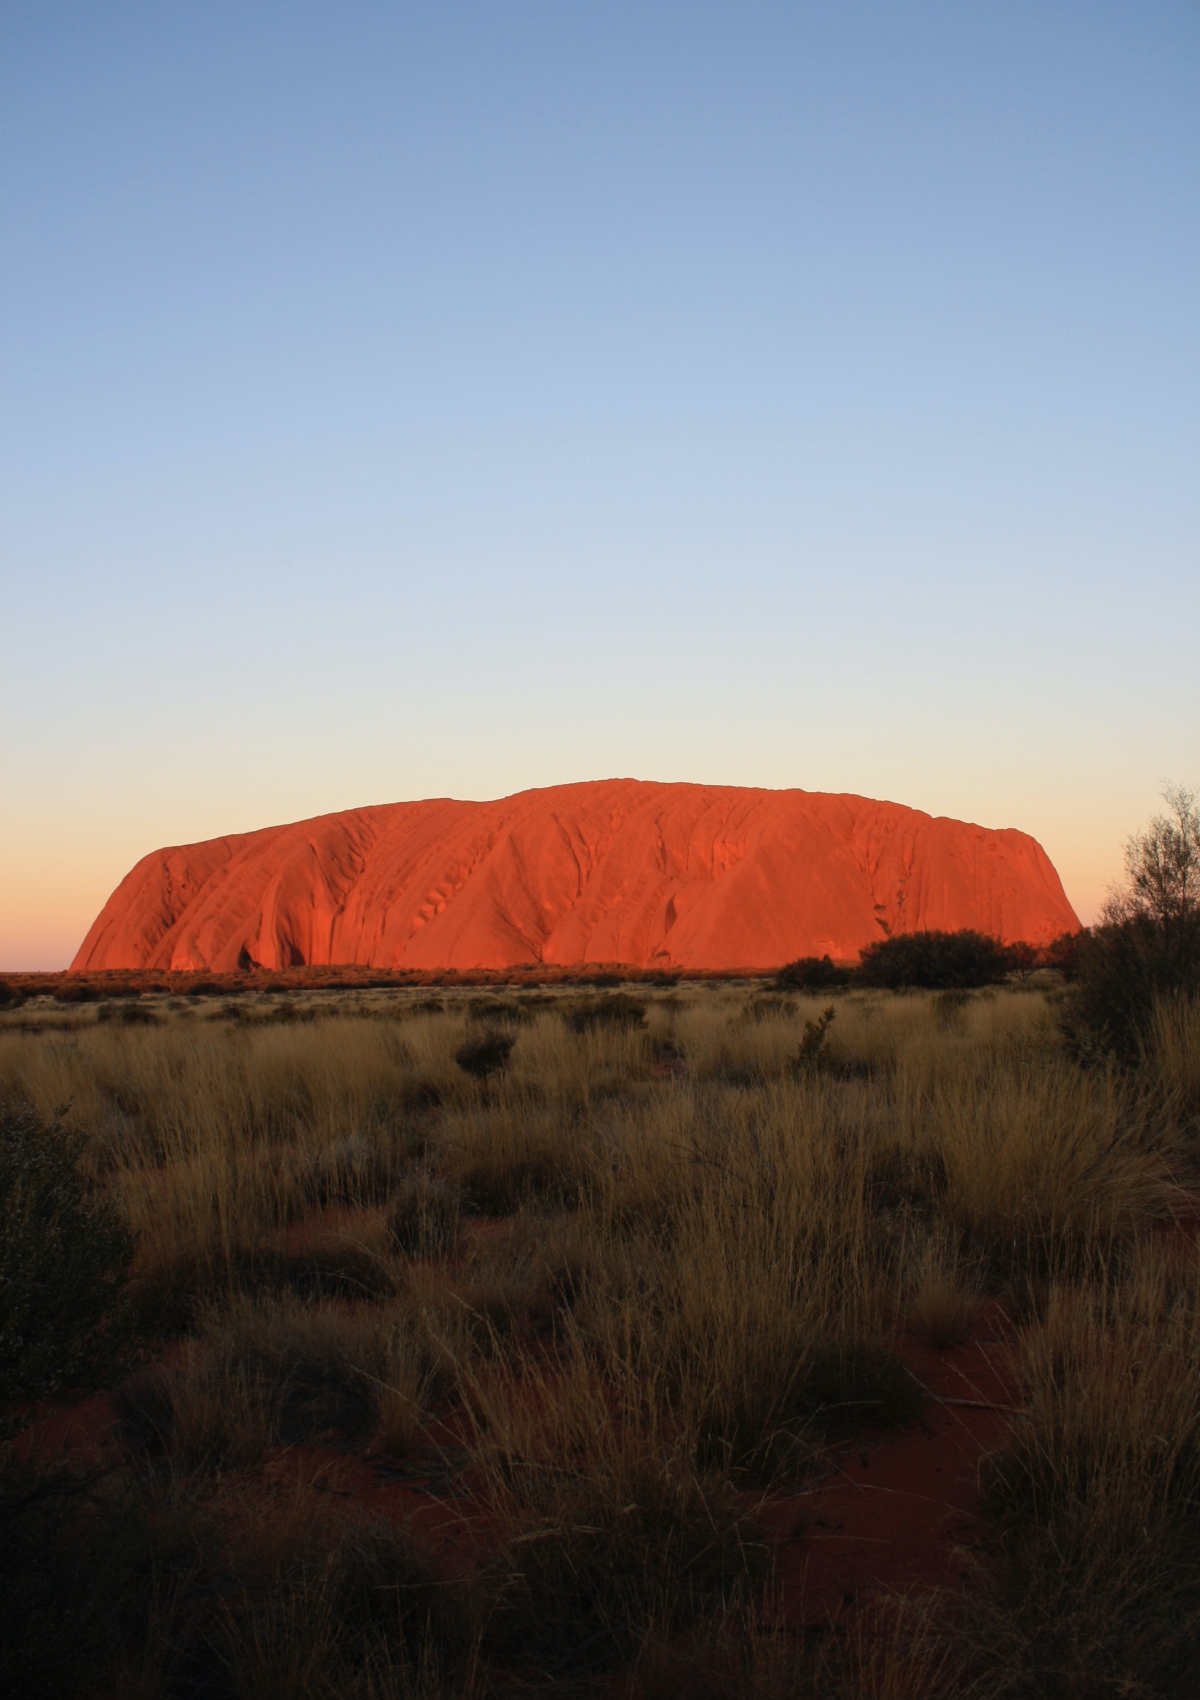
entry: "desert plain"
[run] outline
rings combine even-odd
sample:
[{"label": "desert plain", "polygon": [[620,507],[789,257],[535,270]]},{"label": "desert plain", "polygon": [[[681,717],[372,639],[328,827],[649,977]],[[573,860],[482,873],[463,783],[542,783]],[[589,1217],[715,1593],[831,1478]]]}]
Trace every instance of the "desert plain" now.
[{"label": "desert plain", "polygon": [[[1041,872],[1042,939],[986,937],[969,908],[949,928],[875,929],[877,944],[943,953],[944,984],[888,983],[825,953],[751,973],[675,961],[423,965],[245,960],[275,898],[175,879],[178,916],[163,914],[165,854],[151,859],[158,905],[111,902],[73,974],[9,977],[0,1024],[5,1233],[4,1673],[11,1694],[252,1697],[585,1695],[783,1700],[1192,1694],[1200,1645],[1200,1262],[1197,1258],[1200,1013],[1189,995],[1152,996],[1124,1056],[1084,1019],[1088,937]],[[1157,936],[1145,915],[1111,924],[1108,948]],[[908,859],[912,890],[936,888],[936,860]],[[141,956],[112,963],[121,923]],[[203,962],[172,957],[216,939]]]}]

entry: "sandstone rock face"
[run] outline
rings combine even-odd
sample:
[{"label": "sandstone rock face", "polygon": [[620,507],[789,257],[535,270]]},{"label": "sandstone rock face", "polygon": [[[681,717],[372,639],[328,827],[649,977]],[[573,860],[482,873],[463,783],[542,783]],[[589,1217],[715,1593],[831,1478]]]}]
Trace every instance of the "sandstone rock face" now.
[{"label": "sandstone rock face", "polygon": [[811,953],[847,960],[886,932],[973,927],[1006,940],[1041,942],[1080,925],[1040,844],[1016,829],[993,830],[851,795],[612,780],[527,791],[492,803],[433,800],[364,808],[149,854],[126,876],[98,916],[71,966],[77,971],[122,968],[228,971],[253,964],[276,969],[305,964],[460,969],[601,962],[651,967],[770,968]]}]

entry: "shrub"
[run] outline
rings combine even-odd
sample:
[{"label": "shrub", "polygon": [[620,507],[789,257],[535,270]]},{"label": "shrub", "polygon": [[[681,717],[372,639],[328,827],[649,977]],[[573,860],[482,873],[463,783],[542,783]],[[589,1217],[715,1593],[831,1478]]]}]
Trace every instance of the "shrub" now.
[{"label": "shrub", "polygon": [[[574,1032],[581,1033],[599,1028],[612,1027],[636,1029],[645,1026],[645,1002],[641,999],[624,991],[607,995],[580,999],[563,1006],[563,1016]],[[603,984],[602,980],[594,979],[592,984]]]},{"label": "shrub", "polygon": [[984,986],[1003,980],[1010,967],[1004,947],[995,939],[969,928],[953,932],[934,930],[900,934],[876,942],[862,951],[855,977],[864,985],[894,989],[909,987],[935,990]]},{"label": "shrub", "polygon": [[836,1014],[835,1006],[830,1005],[823,1011],[817,1021],[807,1019],[797,1055],[792,1066],[793,1075],[797,1078],[817,1073],[828,1067],[831,1060],[828,1045],[828,1032]]},{"label": "shrub", "polygon": [[493,1025],[499,1022],[518,1024],[532,1020],[534,1013],[528,1006],[513,999],[493,996],[472,997],[467,1003],[465,1010],[467,1020],[474,1023],[487,1023]]},{"label": "shrub", "polygon": [[1200,997],[1200,911],[1169,921],[1159,920],[1145,914],[1097,928],[1081,942],[1076,979],[1062,1012],[1063,1029],[1071,1049],[1083,1061],[1109,1056],[1126,1066],[1136,1065],[1143,1055],[1157,1004],[1167,999]]},{"label": "shrub", "polygon": [[1194,792],[1167,785],[1164,794],[1176,818],[1155,817],[1141,833],[1131,835],[1125,847],[1125,885],[1112,892],[1104,910],[1104,923],[1080,943],[1074,990],[1063,1012],[1063,1024],[1070,1046],[1082,1060],[1109,1055],[1126,1066],[1139,1062],[1145,1050],[1156,1006],[1159,1001],[1200,996],[1200,814]]},{"label": "shrub", "polygon": [[1125,885],[1112,893],[1106,906],[1105,919],[1111,923],[1135,917],[1145,917],[1166,925],[1200,912],[1200,811],[1195,793],[1181,786],[1166,785],[1163,794],[1172,811],[1174,820],[1157,815],[1141,833],[1130,835],[1125,848]]},{"label": "shrub", "polygon": [[775,977],[775,985],[780,990],[821,990],[849,985],[852,978],[851,970],[834,963],[827,953],[822,957],[808,956],[786,964]]},{"label": "shrub", "polygon": [[95,1001],[99,995],[94,987],[85,981],[68,979],[53,989],[52,995],[55,1001],[62,1003],[74,1003]]},{"label": "shrub", "polygon": [[1020,980],[1025,980],[1036,969],[1042,965],[1042,954],[1037,947],[1025,940],[1010,943],[1006,948],[1005,953],[1009,970]]},{"label": "shrub", "polygon": [[17,1005],[24,1001],[25,993],[23,989],[14,985],[6,980],[0,979],[0,1008]]},{"label": "shrub", "polygon": [[[33,1112],[0,1108],[0,1441],[22,1427],[21,1407],[55,1395],[87,1392],[117,1374],[129,1355],[131,1329],[122,1290],[133,1245],[110,1206],[90,1199],[78,1166],[83,1142],[56,1123],[44,1124]],[[126,1521],[118,1512],[91,1504],[88,1482],[61,1471],[42,1475],[9,1455],[0,1466],[0,1691],[31,1696],[75,1692],[96,1659],[112,1653],[129,1626],[119,1618],[131,1567],[125,1556]]]},{"label": "shrub", "polygon": [[1089,928],[1074,932],[1065,932],[1059,935],[1043,949],[1042,958],[1045,966],[1057,971],[1069,982],[1077,978],[1081,952],[1089,936]]},{"label": "shrub", "polygon": [[90,1195],[79,1166],[84,1140],[55,1121],[47,1125],[33,1111],[0,1108],[0,1388],[0,1434],[16,1420],[14,1408],[62,1393],[83,1393],[110,1381],[129,1353],[132,1337],[131,1314],[124,1295],[133,1242],[113,1206]]},{"label": "shrub", "polygon": [[500,1072],[506,1067],[517,1035],[500,1028],[489,1028],[464,1042],[454,1053],[454,1060],[462,1070],[473,1077],[486,1082],[493,1074]]},{"label": "shrub", "polygon": [[101,1023],[131,1026],[154,1026],[159,1024],[160,1019],[152,1009],[143,1007],[135,1002],[110,1002],[101,1005],[97,1018]]}]

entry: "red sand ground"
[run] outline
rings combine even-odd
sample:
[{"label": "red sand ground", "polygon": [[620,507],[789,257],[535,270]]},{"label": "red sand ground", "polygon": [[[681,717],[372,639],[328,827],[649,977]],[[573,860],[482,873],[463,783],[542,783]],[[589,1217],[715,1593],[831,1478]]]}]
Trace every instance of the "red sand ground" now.
[{"label": "red sand ground", "polygon": [[[773,1538],[784,1619],[789,1625],[822,1629],[888,1593],[960,1585],[966,1573],[965,1555],[979,1546],[979,1467],[985,1455],[1003,1445],[1019,1394],[1013,1380],[1010,1343],[1002,1336],[1002,1318],[988,1306],[975,1339],[941,1352],[907,1336],[900,1343],[901,1353],[931,1394],[918,1420],[905,1430],[862,1434],[830,1451],[826,1473],[801,1493],[770,1498],[759,1513]],[[305,1483],[317,1504],[325,1497],[367,1513],[410,1522],[446,1577],[464,1576],[490,1543],[486,1513],[455,1472],[465,1460],[454,1420],[435,1424],[420,1447],[400,1460],[318,1445],[278,1448],[268,1462],[264,1481]],[[113,1400],[102,1394],[74,1408],[44,1411],[23,1444],[44,1461],[68,1456],[78,1463],[115,1462],[120,1454]],[[167,1361],[179,1363],[189,1348],[177,1344],[167,1349]]]},{"label": "red sand ground", "polygon": [[469,970],[607,962],[650,968],[770,968],[811,953],[848,961],[885,932],[974,927],[1000,938],[1040,944],[1079,925],[1051,863],[1034,839],[1013,829],[992,830],[857,796],[613,780],[530,791],[490,803],[437,800],[366,808],[150,854],[126,876],[95,921],[72,965],[74,972],[127,969],[223,972],[340,963],[388,969]]}]

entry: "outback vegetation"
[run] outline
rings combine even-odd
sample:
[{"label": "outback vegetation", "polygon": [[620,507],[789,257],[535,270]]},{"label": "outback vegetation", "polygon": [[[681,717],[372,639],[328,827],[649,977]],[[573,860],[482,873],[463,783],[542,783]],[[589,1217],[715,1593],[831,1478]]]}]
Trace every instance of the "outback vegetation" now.
[{"label": "outback vegetation", "polygon": [[[1172,909],[1113,914],[1064,969],[1008,963],[994,986],[762,982],[198,995],[62,1003],[14,995],[0,1023],[0,1338],[5,1446],[0,1496],[0,1689],[15,1695],[378,1697],[523,1693],[865,1700],[1191,1695],[1200,1663],[1200,1267],[1194,1235],[1200,1105],[1200,1010],[1172,952],[1196,916],[1192,885]],[[932,957],[978,962],[977,944],[942,937],[909,952],[927,980]],[[1115,977],[1112,938],[1153,941],[1142,976]]]}]

